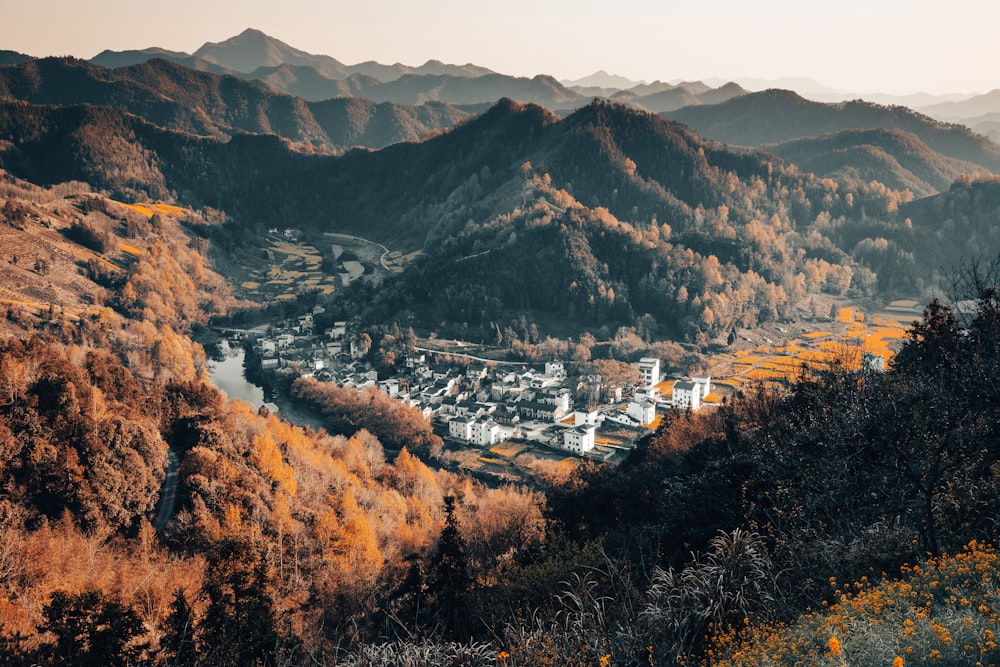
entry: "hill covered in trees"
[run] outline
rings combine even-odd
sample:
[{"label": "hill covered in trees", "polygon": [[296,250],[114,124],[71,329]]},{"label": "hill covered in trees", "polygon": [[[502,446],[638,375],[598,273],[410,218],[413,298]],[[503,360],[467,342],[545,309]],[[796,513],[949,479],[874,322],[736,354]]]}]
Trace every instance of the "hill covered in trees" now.
[{"label": "hill covered in trees", "polygon": [[914,134],[897,130],[871,129],[867,130],[849,130],[786,142],[765,148],[803,171],[845,182],[866,183],[877,181],[894,190],[908,190],[916,197],[927,197],[948,189],[957,179],[981,171],[981,167],[970,162],[951,158],[932,150]]},{"label": "hill covered in trees", "polygon": [[221,137],[244,133],[276,134],[305,148],[329,152],[361,145],[377,148],[400,141],[416,140],[427,133],[450,127],[471,113],[440,102],[410,107],[398,104],[375,104],[362,100],[335,100],[312,102],[277,92],[267,86],[232,76],[200,71],[160,58],[122,68],[109,69],[84,61],[66,58],[46,58],[0,68],[0,95],[41,105],[71,106],[85,104],[105,106],[126,111],[162,128],[204,136]]},{"label": "hill covered in trees", "polygon": [[[867,296],[924,293],[934,288],[900,232],[900,261],[887,261],[880,249],[893,230],[907,227],[899,208],[914,195],[862,177],[860,162],[840,168],[838,178],[818,177],[759,152],[730,150],[688,133],[685,127],[621,105],[595,102],[562,119],[539,107],[504,101],[481,115],[428,140],[338,156],[306,155],[274,135],[237,135],[228,140],[168,130],[111,107],[47,107],[5,101],[2,132],[13,148],[1,156],[6,169],[42,182],[83,180],[127,198],[176,198],[226,211],[234,222],[217,233],[246,240],[248,228],[293,227],[308,233],[333,231],[357,234],[402,250],[421,249],[428,259],[406,274],[374,302],[387,318],[406,310],[469,325],[485,336],[494,323],[524,308],[609,325],[635,325],[647,314],[657,323],[653,330],[703,342],[737,325],[796,316],[816,291]],[[936,185],[969,165],[935,155],[909,135],[876,132],[823,140],[845,142],[864,154],[873,143],[892,148],[897,157],[881,159],[885,173],[898,173],[903,183]],[[531,220],[544,221],[559,235],[586,219],[587,241],[546,242],[556,253],[545,265],[513,260],[497,268],[488,264],[507,253],[523,259],[519,237],[542,233]],[[334,100],[332,114],[361,117],[349,140],[360,138],[382,116],[376,104]],[[566,299],[545,296],[546,275],[579,277]],[[509,283],[535,286],[516,295],[494,279],[498,270]],[[936,263],[958,263],[961,255],[937,255]],[[611,228],[618,245],[601,241]]]},{"label": "hill covered in trees", "polygon": [[[10,291],[22,262],[62,289],[62,305],[6,301],[0,350],[0,482],[3,486],[0,561],[0,652],[5,662],[115,664],[291,664],[396,665],[412,659],[430,665],[645,664],[739,664],[763,653],[786,664],[841,653],[890,663],[895,656],[996,659],[985,633],[1000,630],[993,608],[996,553],[983,544],[996,540],[998,362],[997,264],[973,266],[955,278],[973,307],[930,304],[886,373],[851,372],[853,361],[802,377],[792,388],[740,394],[713,413],[675,413],[619,468],[584,468],[565,484],[544,489],[492,488],[423,465],[402,441],[389,450],[369,431],[318,432],[289,425],[273,415],[225,399],[204,380],[205,356],[186,333],[209,314],[237,306],[205,261],[206,242],[183,230],[221,224],[177,208],[125,208],[84,189],[45,190],[6,176],[0,192],[4,245],[26,252],[1,273]],[[518,234],[551,233],[541,215],[566,211],[567,240],[594,246],[615,228],[540,182]],[[935,205],[950,214],[992,202],[992,183],[968,182]],[[156,505],[175,474],[176,507],[160,523]],[[316,402],[344,401],[312,381],[301,388]]]},{"label": "hill covered in trees", "polygon": [[719,104],[684,108],[663,115],[687,124],[709,139],[742,146],[758,146],[784,143],[792,140],[848,130],[873,129],[898,130],[914,134],[932,150],[949,157],[979,165],[987,172],[1000,171],[1000,146],[960,125],[943,123],[904,107],[879,105],[861,100],[833,104],[808,101],[791,91],[768,90],[734,98]]}]

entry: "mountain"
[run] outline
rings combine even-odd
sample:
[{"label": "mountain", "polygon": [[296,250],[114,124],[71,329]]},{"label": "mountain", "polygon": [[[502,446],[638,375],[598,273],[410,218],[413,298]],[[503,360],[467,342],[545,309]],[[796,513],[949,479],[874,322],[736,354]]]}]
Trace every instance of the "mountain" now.
[{"label": "mountain", "polygon": [[[340,94],[336,83],[353,75],[361,75],[382,82],[394,81],[405,75],[442,75],[471,78],[494,74],[492,70],[469,63],[462,65],[447,64],[437,60],[429,60],[421,66],[414,67],[401,64],[385,65],[372,60],[348,66],[329,56],[309,54],[254,29],[247,29],[243,33],[219,43],[206,43],[193,54],[171,51],[155,47],[145,49],[118,52],[106,50],[94,57],[91,62],[105,67],[112,68],[141,64],[155,58],[171,60],[190,68],[222,74],[231,74],[247,79],[267,79],[277,70],[282,70],[282,74],[268,82],[280,91],[313,100],[328,99]],[[283,87],[284,81],[309,80],[313,92],[303,96],[304,87],[297,92],[294,86]]]},{"label": "mountain", "polygon": [[[866,179],[871,172],[895,184],[930,187],[960,165],[936,157],[911,136],[895,133],[831,137],[821,147],[835,156],[815,170],[841,170],[837,181],[780,164],[771,154],[729,149],[691,133],[686,126],[622,105],[594,101],[562,119],[539,106],[504,100],[487,111],[421,143],[397,143],[378,151],[356,150],[340,156],[307,155],[276,136],[201,137],[165,130],[111,107],[44,107],[9,101],[0,110],[0,135],[9,147],[0,156],[0,167],[45,183],[78,180],[126,197],[171,198],[224,211],[235,222],[226,233],[244,239],[273,226],[297,228],[308,234],[330,231],[359,235],[398,250],[421,250],[426,258],[413,264],[383,292],[358,295],[357,307],[378,311],[375,319],[441,317],[442,321],[487,324],[527,308],[556,320],[636,326],[649,313],[659,332],[704,343],[738,325],[796,315],[811,291],[895,293],[903,286],[916,290],[923,266],[915,264],[903,240],[886,256],[877,240],[903,224],[897,210],[909,197]],[[365,127],[378,127],[384,118],[378,105],[358,100],[330,100],[330,114],[357,121],[338,141],[364,141]],[[544,244],[557,244],[543,263],[521,259],[536,257]],[[553,300],[550,284],[571,290],[565,299]],[[837,150],[859,162],[851,172]]]},{"label": "mountain", "polygon": [[430,102],[416,106],[401,105],[390,102],[376,103],[364,98],[337,98],[309,104],[313,116],[332,144],[341,147],[359,147],[380,148],[402,141],[416,141],[427,135],[452,127],[473,115],[487,109],[489,105],[460,107],[442,102]]},{"label": "mountain", "polygon": [[644,83],[633,81],[625,77],[618,75],[610,74],[603,70],[598,71],[586,77],[574,80],[562,80],[561,83],[567,87],[596,88],[601,88],[615,90],[625,90]]},{"label": "mountain", "polygon": [[616,101],[629,102],[654,113],[673,111],[688,106],[701,104],[697,94],[683,87],[677,87],[644,96],[637,96],[631,90],[620,93],[613,98]]},{"label": "mountain", "polygon": [[955,122],[995,113],[1000,113],[1000,88],[987,93],[959,101],[946,102],[922,107],[921,111],[932,117],[942,120]]},{"label": "mountain", "polygon": [[72,105],[91,104],[122,108],[163,127],[204,135],[216,135],[237,132],[274,132],[295,141],[323,145],[324,139],[303,100],[277,94],[261,85],[226,76],[194,71],[164,59],[110,71],[79,59],[46,58],[15,67],[0,70],[0,94],[38,104]]},{"label": "mountain", "polygon": [[328,78],[344,78],[350,73],[346,71],[344,64],[329,56],[313,55],[292,47],[255,29],[249,28],[238,35],[219,43],[206,43],[195,52],[192,56],[241,72],[248,73],[263,67],[274,67],[284,64],[311,66]]},{"label": "mountain", "polygon": [[653,81],[655,82],[639,84],[621,92],[626,92],[636,96],[641,97],[675,89],[682,86],[677,84],[667,83],[660,81]]},{"label": "mountain", "polygon": [[761,91],[773,89],[781,89],[794,90],[799,94],[810,99],[829,101],[841,101],[847,97],[851,97],[851,93],[829,87],[813,79],[805,77],[784,77],[773,79],[767,79],[747,77],[740,77],[733,80],[750,91]]},{"label": "mountain", "polygon": [[392,65],[385,65],[372,61],[368,61],[347,67],[347,70],[353,74],[360,74],[368,76],[383,82],[391,82],[407,74],[418,75],[443,75],[466,78],[474,78],[497,73],[487,68],[468,63],[464,65],[447,64],[433,59],[417,67],[409,66],[399,63]]},{"label": "mountain", "polygon": [[[0,136],[10,143],[0,166],[45,182],[80,180],[122,196],[168,197],[224,211],[234,222],[225,233],[244,242],[271,227],[294,227],[309,235],[329,231],[359,235],[398,250],[422,250],[424,257],[377,293],[356,295],[357,305],[382,321],[395,317],[434,318],[479,328],[528,308],[556,322],[635,327],[646,313],[657,332],[705,343],[738,325],[794,315],[808,304],[808,290],[868,292],[875,279],[813,224],[817,220],[852,220],[863,212],[871,216],[892,211],[898,201],[888,189],[830,182],[784,167],[770,155],[723,149],[658,116],[605,102],[591,103],[563,119],[540,107],[505,100],[484,113],[424,142],[395,144],[378,151],[352,151],[339,157],[301,154],[275,136],[239,135],[223,140],[167,131],[110,108],[49,108],[9,102],[0,111]],[[546,261],[533,261],[544,246]]]},{"label": "mountain", "polygon": [[18,65],[33,59],[33,57],[15,51],[5,50],[0,50],[0,66],[5,65]]},{"label": "mountain", "polygon": [[1000,143],[1000,113],[992,113],[976,118],[966,119],[965,124],[971,127],[973,131],[983,135],[995,142]]},{"label": "mountain", "polygon": [[718,104],[749,93],[750,92],[735,82],[730,82],[718,87],[710,89],[698,95],[699,101],[703,104],[709,105]]},{"label": "mountain", "polygon": [[366,75],[354,74],[344,79],[332,79],[323,75],[312,66],[299,66],[283,64],[278,66],[258,68],[244,78],[265,83],[273,89],[309,101],[320,101],[340,97],[352,97],[365,88],[380,85],[378,80]]},{"label": "mountain", "polygon": [[689,107],[664,114],[668,118],[684,122],[706,137],[717,141],[744,146],[761,146],[851,129],[894,129],[913,133],[931,149],[949,157],[973,163],[989,171],[1000,171],[1000,146],[962,126],[944,123],[902,107],[887,107],[858,100],[844,103],[830,104],[809,101],[793,92],[781,90],[769,90],[737,97],[719,104]]},{"label": "mountain", "polygon": [[585,98],[569,90],[550,76],[539,75],[531,79],[492,74],[470,79],[446,75],[405,75],[394,81],[362,87],[356,95],[379,102],[390,101],[402,104],[419,104],[429,101],[440,101],[458,104],[492,103],[504,97],[555,109],[574,107],[586,102]]},{"label": "mountain", "polygon": [[654,113],[670,112],[688,106],[719,103],[747,93],[743,88],[732,82],[718,88],[712,89],[699,82],[681,84],[677,86],[658,82],[647,86],[637,86],[628,90],[620,91],[611,97],[612,101],[630,104]]},{"label": "mountain", "polygon": [[914,134],[898,130],[872,129],[868,130],[847,130],[814,138],[804,138],[765,148],[769,151],[804,170],[820,176],[862,183],[877,181],[891,188],[899,190],[908,189],[917,197],[929,196],[948,189],[959,177],[979,171],[978,165],[945,156],[932,150]]},{"label": "mountain", "polygon": [[[158,59],[136,65],[109,70],[84,61],[64,58],[47,58],[0,70],[0,94],[38,104],[65,105],[89,104],[118,107],[164,128],[208,136],[220,136],[241,133],[274,133],[292,141],[323,150],[339,150],[361,145],[377,148],[399,141],[410,140],[451,125],[468,116],[471,111],[437,103],[427,108],[411,108],[395,104],[377,104],[309,103],[299,98],[277,93],[260,83],[189,69],[170,61]],[[378,83],[359,74],[341,82],[345,95],[350,95],[353,86],[370,86]],[[283,70],[279,68],[271,74],[279,77]]]},{"label": "mountain", "polygon": [[221,74],[232,74],[234,70],[190,55],[186,53],[167,50],[157,47],[152,47],[148,49],[119,51],[104,50],[89,61],[94,64],[110,69],[129,66],[144,63],[154,59],[161,59],[173,61],[191,68],[206,71],[210,71]]}]

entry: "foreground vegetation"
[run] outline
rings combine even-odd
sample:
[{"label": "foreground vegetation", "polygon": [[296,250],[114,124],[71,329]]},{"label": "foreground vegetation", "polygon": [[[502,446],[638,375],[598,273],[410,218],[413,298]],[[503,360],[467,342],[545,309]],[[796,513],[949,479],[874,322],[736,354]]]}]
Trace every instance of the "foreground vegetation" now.
[{"label": "foreground vegetation", "polygon": [[[645,446],[618,468],[587,467],[544,490],[485,486],[462,476],[431,469],[416,456],[434,440],[411,414],[366,395],[348,397],[302,381],[299,394],[330,417],[331,432],[300,428],[222,396],[207,382],[205,354],[188,335],[208,314],[238,307],[205,258],[214,222],[171,209],[123,210],[102,197],[75,191],[69,199],[10,180],[3,183],[3,237],[19,250],[6,271],[0,352],[0,659],[8,664],[293,665],[600,665],[751,664],[754,659],[819,664],[996,663],[997,561],[1000,449],[1000,298],[998,265],[967,267],[957,293],[972,300],[960,311],[932,301],[885,373],[858,373],[845,366],[806,370],[791,387],[742,392],[711,414],[670,414]],[[539,226],[554,224],[540,204]],[[363,427],[378,423],[379,438]]]}]

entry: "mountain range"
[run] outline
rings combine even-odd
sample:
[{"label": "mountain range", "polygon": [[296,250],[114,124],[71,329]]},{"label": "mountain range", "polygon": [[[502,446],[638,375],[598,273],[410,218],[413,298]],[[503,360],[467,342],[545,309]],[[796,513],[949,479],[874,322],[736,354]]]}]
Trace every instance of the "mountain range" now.
[{"label": "mountain range", "polygon": [[[360,307],[385,318],[413,316],[420,323],[466,322],[466,335],[488,336],[487,326],[526,309],[564,321],[636,325],[647,314],[659,334],[705,342],[737,325],[794,315],[805,306],[809,290],[870,292],[881,278],[851,255],[867,233],[853,229],[859,215],[891,216],[905,198],[891,189],[847,179],[826,180],[784,165],[769,153],[727,149],[694,135],[684,125],[623,105],[596,101],[563,118],[538,106],[506,100],[434,138],[336,156],[307,154],[275,135],[200,136],[161,127],[112,106],[55,106],[7,101],[0,106],[0,134],[9,146],[0,156],[0,167],[37,183],[83,181],[127,199],[166,198],[224,211],[234,223],[212,233],[243,244],[271,226],[294,227],[310,234],[332,231],[359,235],[401,250],[423,250],[423,257],[376,292],[357,296]],[[912,287],[920,265],[893,268],[896,288]]]},{"label": "mountain range", "polygon": [[[143,63],[155,58],[171,60],[189,68],[264,82],[278,91],[315,102],[337,97],[362,97],[376,101],[412,105],[435,101],[457,104],[491,104],[505,96],[555,109],[572,109],[584,105],[594,96],[609,97],[621,91],[614,85],[628,83],[627,79],[608,75],[591,77],[589,86],[567,86],[544,74],[529,78],[507,76],[473,64],[453,65],[431,60],[417,67],[400,64],[386,65],[370,61],[348,66],[329,56],[309,54],[254,29],[247,29],[241,34],[219,43],[207,43],[191,54],[170,51],[156,47],[122,52],[104,51],[91,59],[95,64],[110,68],[124,67]],[[627,101],[651,111],[673,110],[681,103],[700,103],[699,96],[711,88],[702,82],[671,84],[646,92],[644,84],[637,84]],[[689,90],[693,96],[689,98],[675,96],[668,101],[643,98],[648,94],[661,92],[667,88]],[[713,101],[719,101],[728,94],[738,94],[741,90],[728,85],[714,95]],[[608,84],[596,87],[593,82]]]},{"label": "mountain range", "polygon": [[689,106],[663,115],[685,123],[706,137],[729,144],[758,147],[847,130],[884,128],[912,133],[933,150],[949,157],[980,165],[985,171],[1000,172],[1000,146],[962,125],[943,123],[906,108],[880,105],[860,100],[842,103],[821,103],[808,100],[790,91],[768,90],[731,99],[716,105]]},{"label": "mountain range", "polygon": [[163,128],[207,136],[229,136],[241,133],[272,133],[319,150],[334,151],[361,145],[376,148],[400,141],[416,139],[428,133],[452,126],[480,108],[462,108],[437,102],[413,106],[374,102],[364,99],[337,98],[321,102],[312,102],[277,92],[261,83],[189,68],[174,62],[158,58],[141,64],[109,69],[84,61],[66,58],[46,58],[0,68],[0,95],[41,105],[70,105],[91,104],[123,109]]},{"label": "mountain range", "polygon": [[[424,256],[384,289],[359,300],[390,318],[403,310],[443,322],[488,323],[525,309],[561,318],[634,325],[648,314],[664,334],[695,340],[763,319],[795,316],[810,290],[869,295],[918,287],[920,263],[938,260],[919,238],[900,235],[882,256],[872,251],[889,232],[868,220],[896,229],[900,207],[915,199],[948,191],[960,178],[1000,170],[1000,146],[966,129],[906,109],[858,101],[835,104],[812,102],[790,91],[748,92],[734,84],[713,88],[704,82],[645,83],[594,102],[547,76],[523,80],[492,73],[475,76],[403,73],[387,82],[358,71],[346,73],[333,58],[311,56],[253,31],[236,40],[207,45],[191,56],[199,70],[164,57],[110,69],[87,61],[49,57],[0,67],[0,137],[5,141],[0,167],[37,183],[81,180],[124,199],[162,199],[221,210],[234,222],[221,233],[233,242],[274,226],[350,233]],[[314,102],[274,89],[283,86],[339,86],[345,96]],[[460,106],[430,100],[428,96],[469,101],[509,92],[499,103]],[[232,75],[235,67],[250,68],[264,80]],[[541,88],[554,109],[529,102]],[[524,263],[546,247],[546,261]],[[570,297],[553,301],[549,284]],[[672,109],[657,117],[642,106]]]}]

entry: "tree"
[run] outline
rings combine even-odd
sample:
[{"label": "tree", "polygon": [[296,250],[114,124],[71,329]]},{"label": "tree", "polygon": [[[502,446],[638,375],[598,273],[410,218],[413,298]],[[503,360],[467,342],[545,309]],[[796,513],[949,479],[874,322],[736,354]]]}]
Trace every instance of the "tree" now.
[{"label": "tree", "polygon": [[161,641],[161,650],[166,665],[170,667],[186,667],[195,665],[197,658],[197,652],[194,637],[195,630],[194,623],[194,612],[187,600],[183,589],[178,588],[175,592],[173,601],[170,606],[170,613],[165,621],[164,635]]},{"label": "tree", "polygon": [[146,632],[142,620],[134,609],[124,606],[118,599],[106,599],[100,591],[90,590],[76,595],[60,591],[55,592],[43,611],[45,621],[40,629],[55,635],[55,643],[43,645],[42,652],[60,664],[70,664],[82,667],[102,667],[110,665],[130,665],[142,660],[147,646],[136,641]]},{"label": "tree", "polygon": [[461,537],[456,512],[456,497],[449,495],[444,498],[445,524],[439,539],[437,547],[430,560],[428,578],[428,593],[435,610],[435,615],[441,624],[447,637],[460,640],[468,639],[471,629],[469,622],[470,607],[467,596],[471,587],[471,582],[468,571],[464,543]]},{"label": "tree", "polygon": [[275,628],[274,604],[267,589],[268,581],[268,569],[265,557],[247,538],[228,536],[216,543],[210,551],[203,590],[208,599],[208,606],[198,628],[198,652],[206,664],[239,667],[274,663],[279,638]]}]

